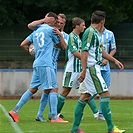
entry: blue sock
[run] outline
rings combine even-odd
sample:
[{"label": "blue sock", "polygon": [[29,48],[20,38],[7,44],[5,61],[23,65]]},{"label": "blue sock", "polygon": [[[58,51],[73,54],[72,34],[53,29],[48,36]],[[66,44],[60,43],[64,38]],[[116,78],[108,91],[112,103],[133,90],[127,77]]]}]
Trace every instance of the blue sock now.
[{"label": "blue sock", "polygon": [[48,100],[48,94],[47,94],[43,92],[40,100],[40,104],[39,109],[37,115],[38,116],[42,116],[44,110],[47,104]]},{"label": "blue sock", "polygon": [[99,99],[99,114],[102,114],[102,110],[101,103],[101,96]]},{"label": "blue sock", "polygon": [[52,115],[52,119],[56,119],[57,117],[57,93],[56,92],[53,92],[49,93],[49,102],[50,114]]},{"label": "blue sock", "polygon": [[29,91],[31,90],[27,90],[21,97],[19,101],[16,105],[14,109],[12,110],[16,113],[18,113],[20,109],[30,98],[33,94],[33,93]]}]

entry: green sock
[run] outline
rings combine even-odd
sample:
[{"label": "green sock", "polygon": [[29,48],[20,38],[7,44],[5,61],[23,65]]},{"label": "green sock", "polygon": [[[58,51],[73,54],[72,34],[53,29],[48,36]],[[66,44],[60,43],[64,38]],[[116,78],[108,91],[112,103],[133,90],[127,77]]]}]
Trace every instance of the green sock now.
[{"label": "green sock", "polygon": [[98,112],[98,110],[96,106],[96,104],[94,98],[88,101],[88,105],[89,105],[93,113],[94,114]]},{"label": "green sock", "polygon": [[105,118],[108,126],[108,130],[111,131],[114,126],[113,122],[112,121],[112,116],[111,111],[109,105],[110,97],[102,97],[101,100],[101,106],[103,114],[103,115]]},{"label": "green sock", "polygon": [[74,132],[78,131],[79,126],[81,121],[84,109],[85,105],[86,107],[86,102],[81,100],[78,100],[78,101],[75,108],[74,115],[74,120],[72,128],[72,132]]},{"label": "green sock", "polygon": [[59,93],[58,98],[57,110],[57,114],[59,114],[63,107],[66,99],[66,97],[60,94]]}]

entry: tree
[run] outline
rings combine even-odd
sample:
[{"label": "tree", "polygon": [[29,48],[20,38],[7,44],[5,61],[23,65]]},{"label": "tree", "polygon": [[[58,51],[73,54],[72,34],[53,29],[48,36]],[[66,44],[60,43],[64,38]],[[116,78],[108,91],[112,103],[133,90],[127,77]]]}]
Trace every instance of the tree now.
[{"label": "tree", "polygon": [[45,14],[50,11],[56,12],[57,14],[61,12],[65,14],[68,18],[68,20],[70,20],[74,17],[77,16],[82,18],[88,21],[93,11],[99,9],[99,10],[103,10],[107,12],[107,20],[106,24],[109,25],[113,25],[124,22],[132,22],[133,20],[132,12],[133,10],[133,4],[132,0],[121,0],[121,3],[120,1],[112,0],[82,0],[84,1],[78,0],[69,1],[63,0],[45,0],[47,1],[41,0],[37,0],[39,1],[33,0],[1,0],[0,3],[1,6],[0,11],[0,24],[9,25],[18,24],[26,24],[36,19],[40,19],[40,18],[44,17]]}]

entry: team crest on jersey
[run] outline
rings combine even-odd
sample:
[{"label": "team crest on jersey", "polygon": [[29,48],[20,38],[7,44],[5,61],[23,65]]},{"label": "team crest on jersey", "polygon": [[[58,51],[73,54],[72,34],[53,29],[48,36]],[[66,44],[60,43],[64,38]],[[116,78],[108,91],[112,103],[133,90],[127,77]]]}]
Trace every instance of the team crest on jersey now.
[{"label": "team crest on jersey", "polygon": [[103,49],[106,50],[106,46],[107,45],[103,44]]},{"label": "team crest on jersey", "polygon": [[104,43],[100,42],[100,49],[102,52],[103,48],[103,44]]},{"label": "team crest on jersey", "polygon": [[90,43],[87,43],[87,47],[90,47]]},{"label": "team crest on jersey", "polygon": [[73,49],[77,50],[76,46],[73,46]]}]

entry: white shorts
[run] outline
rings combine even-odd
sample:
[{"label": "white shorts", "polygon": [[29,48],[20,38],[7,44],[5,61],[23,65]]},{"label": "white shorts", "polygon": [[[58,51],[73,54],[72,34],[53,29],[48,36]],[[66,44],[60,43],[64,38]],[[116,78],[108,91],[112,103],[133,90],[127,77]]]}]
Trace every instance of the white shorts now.
[{"label": "white shorts", "polygon": [[101,75],[100,66],[98,65],[96,65],[89,68],[87,68],[86,75],[85,79],[84,80],[80,85],[78,91],[80,93],[89,93],[90,95],[99,94],[105,92],[109,91],[108,90],[108,88],[104,80]]},{"label": "white shorts", "polygon": [[[63,79],[62,86],[66,88],[74,88],[73,86],[73,82],[77,81],[78,78],[80,73],[78,72],[66,72],[65,70],[63,77]],[[75,88],[75,89],[76,89],[77,88]]]}]

